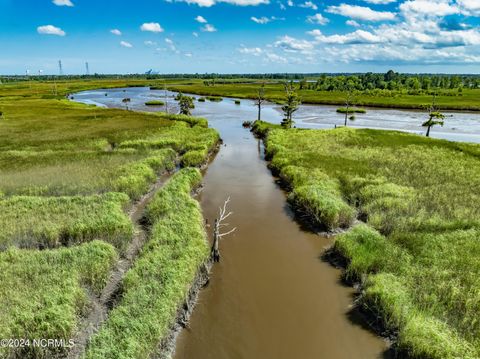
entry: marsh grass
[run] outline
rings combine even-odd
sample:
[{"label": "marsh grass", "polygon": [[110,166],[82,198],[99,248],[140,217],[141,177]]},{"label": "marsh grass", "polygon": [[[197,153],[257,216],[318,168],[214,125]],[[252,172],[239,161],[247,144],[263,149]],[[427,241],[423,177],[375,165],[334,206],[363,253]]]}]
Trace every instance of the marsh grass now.
[{"label": "marsh grass", "polygon": [[166,103],[160,100],[153,100],[145,102],[145,105],[148,106],[164,106],[165,104]]},{"label": "marsh grass", "polygon": [[350,114],[359,113],[364,114],[368,111],[364,110],[366,109],[353,107],[349,108],[341,107],[336,110],[337,113],[346,114],[344,113]]},{"label": "marsh grass", "polygon": [[[101,241],[95,241],[74,247],[40,251],[11,248],[4,252],[0,252],[0,338],[22,338],[27,339],[52,338],[70,340],[79,324],[79,317],[88,310],[89,300],[86,288],[98,294],[106,283],[109,273],[117,259],[117,255],[113,246]],[[62,352],[66,348],[44,348],[29,346],[22,348],[0,347],[0,357],[39,358],[50,358]]]},{"label": "marsh grass", "polygon": [[[283,82],[277,81],[266,82],[254,81],[247,83],[218,83],[213,86],[205,86],[200,80],[182,83],[173,83],[168,86],[169,90],[195,94],[204,96],[208,98],[222,96],[222,97],[245,98],[255,99],[258,94],[258,90],[262,85],[265,90],[265,96],[270,102],[281,103],[284,101],[284,86]],[[409,94],[405,92],[398,92],[392,91],[389,96],[382,95],[382,91],[378,92],[374,91],[370,92],[365,91],[360,93],[356,97],[356,105],[377,107],[396,108],[425,109],[431,102],[431,95],[428,93],[418,94]],[[452,90],[442,91],[437,97],[437,104],[441,109],[464,110],[480,110],[480,106],[478,102],[480,91],[479,89],[464,89],[461,96],[457,96],[457,90]],[[298,90],[299,95],[302,99],[302,103],[308,104],[344,105],[345,101],[345,91],[321,91],[306,89]]]},{"label": "marsh grass", "polygon": [[313,218],[331,228],[340,225],[334,215],[347,206],[366,222],[339,236],[335,244],[336,250],[349,260],[346,275],[364,283],[363,305],[370,308],[380,317],[387,328],[398,332],[398,347],[413,357],[426,358],[476,358],[480,356],[480,291],[480,241],[480,146],[430,139],[400,132],[341,128],[333,130],[270,130],[266,141],[267,153],[272,159],[271,165],[292,187],[291,196],[296,204],[307,208],[315,214]]},{"label": "marsh grass", "polygon": [[[184,154],[189,166],[200,161],[200,156],[206,154],[218,142],[218,132],[208,128],[207,120],[160,113],[154,114],[101,108],[70,102],[62,98],[69,92],[92,88],[144,84],[137,82],[122,83],[118,81],[74,81],[57,83],[57,96],[52,93],[52,83],[41,82],[0,85],[0,109],[3,113],[0,128],[0,338],[39,338],[70,339],[76,333],[82,317],[88,313],[91,294],[99,295],[119,257],[133,237],[133,225],[126,212],[133,202],[146,193],[162,172],[173,169]],[[134,302],[145,294],[148,302],[136,302],[133,316],[143,322],[153,310],[156,315],[146,322],[147,328],[158,326],[154,331],[145,330],[134,345],[141,347],[145,337],[150,345],[160,337],[182,299],[206,251],[202,216],[197,202],[189,197],[190,183],[176,186],[174,181],[158,201],[168,206],[168,214],[155,220],[151,241],[125,282],[125,290]],[[30,347],[23,350],[0,348],[0,357],[37,358],[50,358],[64,355],[61,349],[51,350]],[[125,335],[135,331],[139,322],[124,322]],[[181,177],[201,178],[198,171],[191,170]],[[149,310],[137,318],[135,312],[140,309]],[[112,342],[103,343],[108,350]],[[150,294],[150,286],[156,290]]]},{"label": "marsh grass", "polygon": [[152,227],[150,237],[139,258],[126,275],[123,284],[123,293],[121,301],[112,311],[108,319],[99,332],[94,336],[87,349],[86,358],[146,358],[153,352],[161,340],[167,336],[176,316],[177,310],[186,299],[189,289],[199,268],[208,256],[208,245],[203,225],[203,218],[198,202],[191,198],[190,193],[202,181],[199,169],[180,169],[156,195],[147,208],[146,217]]},{"label": "marsh grass", "polygon": [[133,233],[133,225],[124,211],[129,202],[128,196],[120,193],[109,193],[104,195],[63,197],[14,196],[0,199],[0,210],[2,214],[0,218],[0,251],[12,246],[23,248],[52,248],[62,246],[71,246],[96,239],[100,239],[112,244],[122,252]]}]

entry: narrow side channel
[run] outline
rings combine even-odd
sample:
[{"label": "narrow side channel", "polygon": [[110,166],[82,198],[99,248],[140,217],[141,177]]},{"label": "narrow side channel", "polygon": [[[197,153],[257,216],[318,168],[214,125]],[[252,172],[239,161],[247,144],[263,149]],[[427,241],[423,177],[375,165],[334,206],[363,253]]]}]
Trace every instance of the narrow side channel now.
[{"label": "narrow side channel", "polygon": [[218,129],[226,144],[205,174],[201,202],[205,217],[211,221],[215,218],[219,206],[227,196],[231,197],[231,208],[234,212],[230,223],[238,228],[236,233],[221,242],[222,261],[213,267],[209,286],[202,291],[188,327],[180,333],[174,358],[179,359],[196,358],[200,359],[247,358],[251,359],[308,358],[377,358],[386,356],[387,343],[372,333],[352,308],[354,290],[340,283],[340,272],[321,260],[320,256],[331,241],[304,230],[294,221],[292,212],[287,206],[284,192],[279,188],[267,167],[262,154],[262,146],[249,132],[242,129],[240,120],[232,121],[212,119],[209,124]]}]

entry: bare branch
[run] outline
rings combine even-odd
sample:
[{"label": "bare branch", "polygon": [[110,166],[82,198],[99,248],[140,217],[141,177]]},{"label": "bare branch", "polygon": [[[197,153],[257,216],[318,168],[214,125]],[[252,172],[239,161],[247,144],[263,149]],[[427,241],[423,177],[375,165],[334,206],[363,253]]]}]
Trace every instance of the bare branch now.
[{"label": "bare branch", "polygon": [[232,233],[236,230],[236,227],[234,228],[229,231],[225,233],[222,233],[218,235],[220,238],[224,236],[228,235]]}]

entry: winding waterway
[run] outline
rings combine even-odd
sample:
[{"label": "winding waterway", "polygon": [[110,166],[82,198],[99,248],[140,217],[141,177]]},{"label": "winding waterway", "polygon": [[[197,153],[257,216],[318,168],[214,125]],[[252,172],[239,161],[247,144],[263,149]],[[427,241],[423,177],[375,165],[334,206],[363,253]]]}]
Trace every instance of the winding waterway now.
[{"label": "winding waterway", "polygon": [[[325,247],[331,244],[331,239],[321,237],[301,227],[294,219],[293,214],[287,204],[285,194],[279,187],[267,168],[261,143],[242,127],[242,121],[256,118],[256,110],[251,101],[245,100],[236,106],[231,98],[218,103],[196,103],[195,115],[206,117],[210,125],[220,132],[224,145],[205,173],[204,186],[200,199],[205,218],[212,222],[217,214],[218,207],[227,197],[231,198],[232,217],[229,223],[239,229],[220,243],[222,260],[213,267],[210,283],[200,294],[188,328],[181,332],[176,343],[175,359],[254,359],[327,358],[340,359],[389,357],[388,344],[369,329],[365,321],[353,306],[354,290],[341,284],[340,271],[320,259]],[[143,104],[152,98],[162,99],[163,92],[136,88],[92,91],[76,94],[74,100],[112,107],[123,107],[121,98],[130,97],[133,109],[162,111],[165,107],[147,108]],[[331,123],[321,123],[328,106],[304,106],[298,111],[297,124],[303,127],[333,127]],[[473,129],[468,126],[461,133],[467,140],[480,142],[480,115],[461,114],[463,123],[474,123]],[[390,128],[382,122],[403,123],[406,128],[392,127],[412,131],[413,120],[404,119],[378,120],[390,110],[379,110],[380,114],[375,115],[372,123],[381,123],[383,128]],[[266,121],[278,122],[281,117],[276,105],[267,105],[261,115]],[[459,131],[434,132],[434,134],[445,133],[452,139],[458,138]],[[333,122],[343,123],[342,117],[334,114]],[[169,98],[170,110],[174,107],[174,100]]]},{"label": "winding waterway", "polygon": [[[426,130],[421,125],[428,117],[425,111],[376,108],[367,108],[367,114],[355,114],[355,121],[348,121],[348,126],[358,128],[369,128],[399,130],[424,135]],[[113,107],[124,107],[121,100],[126,97],[131,99],[129,107],[137,110],[148,111],[165,111],[165,106],[145,106],[145,102],[152,100],[164,100],[164,90],[151,90],[145,87],[139,88],[133,88],[87,91],[75,94],[75,101]],[[473,142],[480,143],[480,112],[461,112],[445,111],[446,118],[444,127],[436,126],[431,130],[431,137],[457,141]],[[298,127],[325,129],[344,125],[344,115],[337,113],[336,109],[340,106],[320,105],[301,105],[293,117]],[[240,105],[235,105],[233,98],[225,98],[222,102],[195,102],[194,115],[203,116],[212,121],[227,114],[231,114],[238,120],[256,120],[256,110],[252,101],[242,99]],[[267,102],[262,109],[262,119],[278,124],[282,119],[281,106]],[[178,112],[177,103],[174,99],[175,93],[167,92],[167,100],[169,111]],[[196,98],[202,97],[195,95]]]}]

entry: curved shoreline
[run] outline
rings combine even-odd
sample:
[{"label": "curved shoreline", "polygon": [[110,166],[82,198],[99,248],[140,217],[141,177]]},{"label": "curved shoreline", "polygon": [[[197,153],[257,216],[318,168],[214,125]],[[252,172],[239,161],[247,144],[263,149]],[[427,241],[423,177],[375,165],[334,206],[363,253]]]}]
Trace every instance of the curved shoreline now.
[{"label": "curved shoreline", "polygon": [[[234,99],[247,99],[254,100],[255,96],[250,96],[246,94],[235,94],[235,96],[207,91],[198,90],[190,88],[183,89],[174,85],[167,85],[167,90],[171,91],[188,93],[203,96],[217,96]],[[426,105],[394,104],[388,104],[366,101],[358,101],[357,106],[372,108],[399,110],[426,110]],[[439,109],[446,111],[451,111],[465,113],[471,112],[476,113],[480,112],[480,105],[476,106],[452,106],[438,105]],[[309,105],[345,105],[344,101],[326,100],[319,99],[311,100],[302,100],[302,104]],[[282,103],[280,99],[275,97],[269,97],[267,94],[266,99],[270,102],[276,104]]]}]

